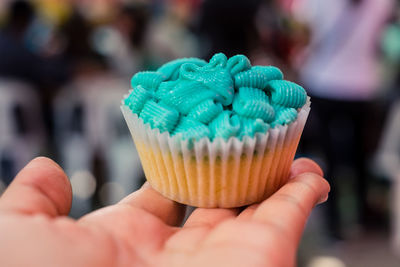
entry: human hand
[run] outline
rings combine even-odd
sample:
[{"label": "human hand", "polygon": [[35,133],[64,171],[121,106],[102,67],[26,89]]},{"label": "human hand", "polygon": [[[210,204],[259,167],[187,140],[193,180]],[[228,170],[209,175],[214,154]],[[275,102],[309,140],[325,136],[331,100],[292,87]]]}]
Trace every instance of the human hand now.
[{"label": "human hand", "polygon": [[297,248],[306,221],[313,207],[318,203],[326,200],[329,190],[329,185],[322,177],[322,171],[315,163],[307,159],[296,160],[291,167],[291,180],[272,196],[261,203],[252,205],[241,211],[237,209],[209,209],[199,208],[194,211],[183,226],[179,227],[184,216],[185,206],[164,198],[147,184],[117,204],[93,212],[77,220],[66,217],[69,211],[72,197],[71,188],[67,177],[59,166],[47,158],[37,158],[29,163],[17,176],[0,198],[0,266],[97,266],[178,266],[230,266],[294,266]]}]

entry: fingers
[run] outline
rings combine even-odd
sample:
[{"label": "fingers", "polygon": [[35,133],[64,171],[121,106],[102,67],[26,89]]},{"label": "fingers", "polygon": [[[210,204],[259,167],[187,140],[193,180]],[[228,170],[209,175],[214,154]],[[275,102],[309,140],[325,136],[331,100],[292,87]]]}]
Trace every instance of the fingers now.
[{"label": "fingers", "polygon": [[0,211],[5,211],[28,214],[33,214],[37,213],[46,214],[50,216],[67,215],[70,209],[72,198],[72,190],[68,178],[61,168],[53,161],[44,157],[38,157],[33,160],[24,167],[19,173],[14,180],[0,198]]},{"label": "fingers", "polygon": [[310,173],[301,173],[291,180],[268,199],[259,205],[259,206],[253,213],[252,220],[263,222],[274,228],[292,242],[293,242],[297,245],[301,236],[307,219],[313,207],[318,203],[327,199],[327,196],[330,189],[328,183],[320,175],[308,172]]},{"label": "fingers", "polygon": [[197,208],[189,217],[186,222],[184,226],[187,227],[204,227],[211,228],[213,227],[222,221],[232,218],[235,218],[239,212],[239,209],[215,209]]},{"label": "fingers", "polygon": [[132,248],[140,245],[143,252],[139,257],[146,258],[154,257],[154,254],[162,249],[167,239],[177,231],[177,227],[169,227],[172,226],[180,226],[184,217],[186,208],[185,205],[175,202],[166,198],[156,191],[147,183],[142,188],[128,196],[115,205],[109,206],[90,213],[79,219],[79,224],[90,229],[99,229],[104,232],[110,233],[119,242]]},{"label": "fingers", "polygon": [[247,207],[238,215],[237,219],[240,220],[246,220],[244,221],[251,219],[256,209],[259,207],[260,203],[256,203]]},{"label": "fingers", "polygon": [[290,177],[294,177],[302,173],[309,172],[310,172],[323,176],[323,172],[319,165],[310,159],[306,158],[300,158],[296,160],[292,164],[290,172]]},{"label": "fingers", "polygon": [[[177,232],[173,236],[169,238],[164,247],[170,251],[178,251],[181,253],[192,254],[199,248],[199,244],[206,238],[210,231],[220,223],[223,221],[235,218],[238,213],[238,209],[215,209],[197,208],[189,217],[181,231]],[[186,244],[183,247],[182,244]]]},{"label": "fingers", "polygon": [[[292,163],[292,164],[290,172],[290,178],[292,179],[297,176],[303,173],[308,173],[306,172],[314,173],[318,175],[323,176],[323,172],[319,165],[313,161],[307,158],[300,158],[296,160]],[[260,204],[261,203],[257,203],[252,205],[251,205],[245,209],[239,214],[238,219],[241,219],[246,220],[252,217],[254,213]]]},{"label": "fingers", "polygon": [[178,226],[182,223],[186,210],[186,206],[166,198],[156,191],[146,182],[142,188],[123,199],[119,204],[126,204],[136,208],[138,208],[152,214],[160,219],[167,224],[173,226]]}]

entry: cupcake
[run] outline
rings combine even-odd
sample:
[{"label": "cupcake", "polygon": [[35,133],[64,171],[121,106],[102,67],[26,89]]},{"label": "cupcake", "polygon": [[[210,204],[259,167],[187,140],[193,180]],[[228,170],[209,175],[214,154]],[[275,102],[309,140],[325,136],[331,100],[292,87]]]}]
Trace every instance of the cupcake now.
[{"label": "cupcake", "polygon": [[220,53],[213,56],[209,62],[195,58],[185,58],[172,61],[162,66],[156,71],[139,72],[132,77],[131,82],[132,89],[123,99],[121,108],[139,154],[146,178],[153,188],[172,200],[192,206],[212,208],[214,207],[227,208],[244,206],[264,200],[287,182],[292,161],[310,109],[310,102],[304,89],[295,83],[284,80],[282,72],[274,66],[251,66],[249,59],[241,54],[228,59],[224,54]]}]

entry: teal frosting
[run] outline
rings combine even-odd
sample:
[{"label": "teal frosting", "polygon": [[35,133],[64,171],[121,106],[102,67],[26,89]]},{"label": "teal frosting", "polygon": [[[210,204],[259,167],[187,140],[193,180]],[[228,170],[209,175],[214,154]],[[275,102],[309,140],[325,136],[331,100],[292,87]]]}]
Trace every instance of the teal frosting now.
[{"label": "teal frosting", "polygon": [[200,122],[199,121],[189,117],[182,117],[175,129],[173,133],[174,135],[179,134],[181,134],[184,139],[193,139],[197,140],[200,139],[205,136],[209,136],[210,134],[210,130],[208,126]]},{"label": "teal frosting", "polygon": [[238,55],[231,57],[227,62],[227,67],[229,70],[232,76],[235,76],[237,73],[248,70],[251,68],[251,64],[248,58],[243,55]]},{"label": "teal frosting", "polygon": [[267,122],[266,124],[262,119],[253,119],[246,117],[239,117],[240,121],[241,128],[240,130],[239,137],[249,136],[252,137],[258,132],[263,133],[267,132],[269,130],[270,126]]},{"label": "teal frosting", "polygon": [[152,100],[148,100],[145,104],[141,112],[140,113],[139,117],[143,119],[143,121],[150,124],[152,128],[158,128],[162,132],[166,131],[171,132],[175,127],[179,119],[179,112],[172,108],[162,103],[157,103]]},{"label": "teal frosting", "polygon": [[201,67],[207,64],[207,62],[201,59],[195,58],[184,58],[180,59],[177,59],[169,62],[160,67],[157,71],[159,73],[166,79],[164,80],[171,80],[173,81],[178,79],[180,71],[180,68],[183,64],[188,63],[194,64],[200,67]]},{"label": "teal frosting", "polygon": [[176,86],[166,93],[162,97],[161,101],[174,108],[184,115],[189,114],[190,110],[201,102],[207,99],[213,99],[217,97],[217,93],[208,89],[203,83],[195,81],[190,81],[184,80],[181,82],[176,84]]},{"label": "teal frosting", "polygon": [[209,126],[211,133],[214,137],[221,137],[225,139],[227,139],[230,137],[235,136],[239,133],[240,129],[240,121],[238,116],[233,116],[233,112],[229,110],[225,110],[219,114],[214,120],[210,122]]},{"label": "teal frosting", "polygon": [[187,58],[179,59],[166,63],[156,71],[150,71],[140,72],[134,75],[131,80],[132,91],[124,100],[124,104],[154,129],[158,129],[162,132],[169,132],[172,136],[179,135],[184,139],[191,140],[197,140],[206,137],[212,140],[218,137],[226,140],[233,136],[241,139],[246,136],[253,137],[257,133],[265,133],[271,128],[281,125],[289,124],[297,119],[298,111],[306,102],[307,96],[305,90],[300,86],[292,82],[283,80],[283,74],[278,68],[271,66],[252,66],[248,58],[243,55],[237,55],[228,59],[224,54],[218,53],[211,58],[209,62],[196,58]]},{"label": "teal frosting", "polygon": [[149,90],[154,90],[154,89],[159,87],[160,83],[164,80],[164,76],[157,72],[147,71],[143,71],[145,72],[140,72],[133,76],[131,80],[131,87],[134,88],[139,85]]},{"label": "teal frosting", "polygon": [[302,107],[306,101],[306,93],[304,89],[300,86],[294,83],[289,81],[279,80],[273,80],[268,83],[268,90],[270,90],[271,96],[271,102],[281,105],[285,107],[298,108]]},{"label": "teal frosting", "polygon": [[273,127],[277,125],[282,125],[287,124],[291,122],[297,118],[297,110],[293,108],[289,108],[281,106],[275,106],[275,118],[271,125]]},{"label": "teal frosting", "polygon": [[211,99],[208,99],[200,103],[191,109],[188,115],[188,117],[190,117],[200,122],[207,124],[213,120],[219,113],[223,111],[223,107],[222,104]]},{"label": "teal frosting", "polygon": [[281,71],[277,68],[272,66],[255,66],[248,70],[237,73],[234,77],[235,86],[238,88],[243,87],[252,87],[264,90],[270,81],[275,80],[279,80],[283,79],[283,75]]},{"label": "teal frosting", "polygon": [[254,88],[242,87],[236,95],[232,106],[234,111],[241,116],[250,118],[255,119],[260,118],[266,122],[272,122],[275,117],[275,113],[274,109],[270,104],[268,99],[266,95],[262,90]]}]

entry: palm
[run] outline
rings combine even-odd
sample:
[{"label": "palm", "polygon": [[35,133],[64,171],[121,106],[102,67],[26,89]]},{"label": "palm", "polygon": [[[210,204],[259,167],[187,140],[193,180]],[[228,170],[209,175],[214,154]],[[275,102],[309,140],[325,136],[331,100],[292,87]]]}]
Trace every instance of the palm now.
[{"label": "palm", "polygon": [[[328,192],[328,184],[316,174],[298,174],[308,171],[320,172],[313,162],[303,160],[301,164],[293,165],[292,173],[295,178],[272,197],[260,204],[251,206],[239,213],[239,209],[196,209],[181,228],[177,226],[182,223],[185,207],[163,197],[148,186],[132,194],[118,204],[96,211],[76,221],[63,216],[69,211],[71,194],[66,177],[59,168],[43,168],[55,163],[45,159],[39,159],[30,164],[40,165],[40,168],[24,168],[0,200],[0,261],[6,266],[176,266],[293,266],[297,245],[306,219],[313,205]],[[49,180],[48,175],[59,178]]]}]

